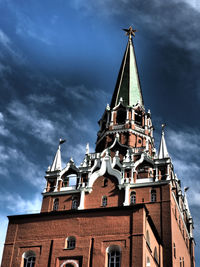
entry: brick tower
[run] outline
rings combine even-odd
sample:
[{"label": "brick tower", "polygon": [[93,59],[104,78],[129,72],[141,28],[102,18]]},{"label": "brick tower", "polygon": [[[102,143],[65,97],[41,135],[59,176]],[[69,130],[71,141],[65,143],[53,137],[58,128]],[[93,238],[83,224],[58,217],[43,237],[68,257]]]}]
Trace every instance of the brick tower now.
[{"label": "brick tower", "polygon": [[145,111],[132,37],[136,35],[131,26],[127,31],[128,41],[110,105],[107,106],[99,123],[100,127],[97,137],[95,153],[91,153],[87,144],[85,156],[81,165],[77,167],[72,158],[63,169],[61,165],[61,145],[65,140],[60,140],[59,146],[52,164],[46,172],[46,187],[43,192],[43,199],[41,212],[37,214],[9,216],[9,223],[2,262],[2,267],[35,267],[53,266],[60,267],[147,267],[151,266],[170,267],[195,267],[194,253],[193,222],[186,196],[187,187],[182,191],[180,181],[174,173],[173,165],[166,146],[163,124],[159,151],[157,155],[154,144],[153,129],[150,110]]}]

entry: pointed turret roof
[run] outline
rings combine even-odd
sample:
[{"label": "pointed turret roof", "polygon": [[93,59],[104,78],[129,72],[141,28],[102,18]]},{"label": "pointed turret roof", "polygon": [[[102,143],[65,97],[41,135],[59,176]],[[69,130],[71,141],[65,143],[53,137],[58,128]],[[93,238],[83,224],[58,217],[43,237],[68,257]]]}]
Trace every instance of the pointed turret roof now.
[{"label": "pointed turret roof", "polygon": [[61,156],[60,143],[59,145],[56,153],[52,164],[49,171],[53,172],[56,171],[61,170],[62,166],[61,168]]},{"label": "pointed turret roof", "polygon": [[132,39],[132,35],[135,36],[135,31],[137,30],[133,30],[132,27],[128,27],[130,28],[124,31],[126,31],[129,38],[119,72],[117,81],[111,102],[111,108],[115,107],[119,102],[121,97],[123,100],[123,104],[126,106],[132,106],[137,104],[138,103],[142,105],[144,105],[142,93],[140,83],[137,65],[135,54],[134,47]]},{"label": "pointed turret roof", "polygon": [[54,158],[53,162],[48,171],[52,172],[61,170],[62,169],[61,156],[61,151],[60,147],[62,143],[63,144],[66,140],[60,139],[59,142],[58,148]]},{"label": "pointed turret roof", "polygon": [[162,159],[169,158],[169,156],[166,143],[164,134],[164,130],[165,124],[162,124],[162,134],[160,144],[158,156],[159,159]]}]

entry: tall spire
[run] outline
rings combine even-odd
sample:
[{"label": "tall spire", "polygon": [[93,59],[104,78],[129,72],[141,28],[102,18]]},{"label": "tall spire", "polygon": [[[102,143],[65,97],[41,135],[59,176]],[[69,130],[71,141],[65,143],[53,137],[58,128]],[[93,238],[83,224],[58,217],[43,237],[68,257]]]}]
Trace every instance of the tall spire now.
[{"label": "tall spire", "polygon": [[61,158],[61,152],[60,148],[61,144],[62,144],[66,141],[61,139],[60,138],[58,148],[53,161],[52,165],[50,167],[49,171],[51,172],[58,171],[62,169]]},{"label": "tall spire", "polygon": [[159,150],[158,158],[161,159],[169,158],[169,156],[166,143],[164,134],[164,130],[165,124],[162,124],[162,133],[160,145]]},{"label": "tall spire", "polygon": [[114,93],[111,102],[111,108],[119,104],[120,98],[124,99],[123,100],[123,104],[126,106],[132,106],[138,103],[142,105],[144,105],[143,100],[138,71],[133,42],[132,40],[132,36],[135,36],[136,29],[134,31],[132,27],[129,27],[129,29],[123,29],[127,32],[125,33],[129,36],[127,45],[121,65]]}]

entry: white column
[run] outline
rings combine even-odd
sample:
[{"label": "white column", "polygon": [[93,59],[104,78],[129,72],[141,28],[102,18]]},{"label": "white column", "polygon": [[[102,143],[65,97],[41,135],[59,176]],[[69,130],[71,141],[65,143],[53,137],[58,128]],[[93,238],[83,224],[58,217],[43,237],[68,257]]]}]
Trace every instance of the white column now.
[{"label": "white column", "polygon": [[125,199],[123,204],[124,206],[128,206],[130,204],[129,189],[130,187],[128,179],[126,177],[126,182],[124,183],[125,189]]},{"label": "white column", "polygon": [[84,208],[85,193],[85,189],[82,187],[80,188],[81,192],[80,199],[80,203],[78,208],[79,210],[83,210]]},{"label": "white column", "polygon": [[126,113],[126,123],[130,122],[129,121],[129,110],[127,108]]},{"label": "white column", "polygon": [[131,170],[131,183],[134,183],[134,176],[133,167]]},{"label": "white column", "polygon": [[167,180],[170,180],[169,169],[169,163],[167,166]]},{"label": "white column", "polygon": [[158,167],[156,167],[156,176],[155,181],[158,181]]},{"label": "white column", "polygon": [[131,115],[131,124],[135,123],[134,122],[134,110],[132,108]]},{"label": "white column", "polygon": [[58,190],[58,185],[59,179],[57,177],[56,184],[54,191],[57,192]]}]

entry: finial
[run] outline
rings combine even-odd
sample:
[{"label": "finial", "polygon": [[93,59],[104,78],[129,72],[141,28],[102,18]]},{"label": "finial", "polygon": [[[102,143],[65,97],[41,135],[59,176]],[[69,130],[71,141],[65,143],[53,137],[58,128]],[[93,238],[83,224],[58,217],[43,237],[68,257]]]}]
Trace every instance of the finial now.
[{"label": "finial", "polygon": [[184,192],[186,192],[189,188],[190,187],[184,187]]},{"label": "finial", "polygon": [[60,145],[66,142],[66,140],[60,138],[59,141],[59,145]]},{"label": "finial", "polygon": [[129,40],[131,40],[133,35],[134,38],[135,36],[135,34],[136,30],[131,27],[133,26],[131,26],[127,29],[123,29],[126,33],[127,36],[129,36]]},{"label": "finial", "polygon": [[86,152],[85,153],[86,155],[89,154],[89,143],[87,143],[86,148]]},{"label": "finial", "polygon": [[110,110],[110,105],[108,104],[107,103],[106,110]]},{"label": "finial", "polygon": [[162,128],[162,134],[164,134],[164,129],[166,125],[164,122],[161,126]]}]

